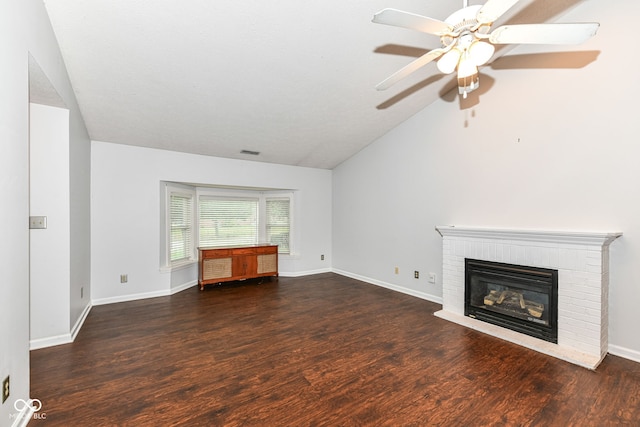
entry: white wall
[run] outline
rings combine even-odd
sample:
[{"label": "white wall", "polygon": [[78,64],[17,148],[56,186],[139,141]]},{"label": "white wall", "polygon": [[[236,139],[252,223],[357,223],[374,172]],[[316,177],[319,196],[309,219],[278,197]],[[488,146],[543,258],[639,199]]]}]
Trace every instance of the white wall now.
[{"label": "white wall", "polygon": [[91,259],[90,246],[91,241],[90,232],[91,218],[90,214],[91,144],[84,123],[80,118],[69,122],[69,179],[68,186],[70,203],[69,207],[70,231],[70,275],[69,292],[70,302],[69,331],[74,338],[90,308],[91,297],[90,274]]},{"label": "white wall", "polygon": [[[0,222],[3,228],[3,236],[0,240],[0,268],[3,273],[3,281],[0,287],[0,380],[11,375],[11,398],[0,406],[0,426],[11,425],[16,414],[13,404],[17,398],[29,399],[29,232],[28,227],[29,205],[29,77],[28,73],[29,53],[36,60],[69,109],[70,139],[74,146],[81,146],[84,153],[89,151],[88,137],[74,97],[62,59],[42,1],[38,0],[6,0],[0,3],[0,94],[0,176],[0,190],[5,201],[0,210]],[[89,193],[80,196],[76,213],[85,223],[89,221]],[[89,247],[78,248],[88,253]],[[81,170],[87,166],[78,166]]]},{"label": "white wall", "polygon": [[[197,269],[195,265],[187,269],[165,273],[160,271],[161,237],[161,181],[237,186],[294,189],[297,194],[294,207],[299,244],[299,257],[280,256],[279,267],[281,275],[295,275],[328,270],[331,264],[331,171],[290,166],[226,159],[94,141],[92,145],[91,190],[92,195],[91,254],[91,281],[93,302],[98,304],[166,294],[197,283]],[[128,274],[128,283],[120,284],[120,274]],[[326,256],[324,261],[319,260],[322,253]]]},{"label": "white wall", "polygon": [[30,7],[18,0],[0,3],[0,52],[2,64],[0,69],[0,120],[0,191],[5,201],[11,201],[10,205],[4,202],[0,211],[0,223],[4,229],[0,241],[0,268],[3,276],[0,288],[0,382],[7,376],[11,375],[11,398],[0,407],[0,426],[11,425],[10,414],[15,413],[13,406],[16,398],[29,398],[29,234],[27,223],[29,202],[28,183],[28,91],[26,28],[33,24],[28,14]]},{"label": "white wall", "polygon": [[[637,116],[640,88],[625,73],[640,66],[640,60],[619,43],[640,14],[639,2],[623,0],[612,9],[607,2],[586,2],[562,17],[560,21],[601,21],[599,35],[575,49],[598,59],[581,69],[530,68],[485,70],[479,87],[462,109],[458,101],[439,100],[334,170],[333,180],[333,268],[348,274],[437,301],[441,298],[442,239],[434,229],[438,224],[542,229],[623,231],[624,236],[611,245],[610,332],[610,351],[640,361],[640,336],[635,329],[640,322],[637,262],[640,257],[640,224],[638,120]],[[544,52],[547,47],[518,47],[509,54]],[[439,274],[436,286],[427,282],[428,271]],[[420,270],[420,279],[413,279],[413,270]],[[394,266],[400,267],[400,274],[394,275]],[[556,51],[571,49],[557,46]]]},{"label": "white wall", "polygon": [[70,263],[69,174],[69,111],[65,109],[30,103],[30,215],[47,216],[47,228],[30,230],[30,321],[31,342],[69,334],[70,298]]}]

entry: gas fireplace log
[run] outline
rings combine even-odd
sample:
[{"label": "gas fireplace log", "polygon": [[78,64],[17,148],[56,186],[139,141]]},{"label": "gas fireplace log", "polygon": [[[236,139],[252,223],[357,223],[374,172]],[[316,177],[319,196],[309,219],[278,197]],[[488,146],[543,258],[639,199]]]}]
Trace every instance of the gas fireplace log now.
[{"label": "gas fireplace log", "polygon": [[525,300],[523,294],[519,292],[511,290],[500,291],[492,290],[484,298],[484,304],[488,306],[500,305],[509,301],[518,304],[522,310],[526,310],[530,315],[537,318],[541,318],[545,308],[544,304],[539,303],[529,300]]},{"label": "gas fireplace log", "polygon": [[495,303],[499,305],[503,303],[506,299],[510,299],[518,303],[522,309],[525,309],[525,303],[524,298],[522,293],[520,292],[509,290],[502,291],[499,295],[497,291],[492,290],[488,296],[489,297],[493,295],[498,296]]},{"label": "gas fireplace log", "polygon": [[525,301],[526,305],[527,312],[534,317],[538,318],[542,317],[542,315],[544,311],[544,305],[536,302],[530,301]]},{"label": "gas fireplace log", "polygon": [[491,290],[489,294],[484,297],[484,304],[490,306],[494,305],[497,301],[500,295],[499,294],[496,290]]}]

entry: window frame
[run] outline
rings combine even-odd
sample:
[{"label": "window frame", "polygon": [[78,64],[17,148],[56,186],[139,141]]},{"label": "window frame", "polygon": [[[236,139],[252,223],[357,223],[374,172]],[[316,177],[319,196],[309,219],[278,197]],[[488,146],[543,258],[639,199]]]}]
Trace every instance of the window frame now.
[{"label": "window frame", "polygon": [[280,246],[278,246],[278,253],[282,255],[293,255],[293,246],[294,246],[292,237],[293,219],[293,198],[292,193],[279,193],[271,192],[265,194],[264,201],[264,208],[265,210],[263,227],[264,231],[264,241],[269,242],[268,236],[269,236],[268,230],[270,225],[268,221],[269,217],[267,213],[267,204],[269,200],[282,200],[286,199],[288,202],[288,249],[286,252],[281,250]]},{"label": "window frame", "polygon": [[[197,230],[196,211],[196,192],[193,187],[174,183],[165,183],[164,206],[164,250],[162,266],[166,269],[171,269],[183,267],[197,262],[196,247],[196,240],[193,232]],[[187,250],[188,256],[174,261],[171,260],[171,232],[172,228],[171,219],[171,198],[175,195],[186,197],[190,199],[191,207],[190,217],[191,216],[189,228],[191,237]]]}]

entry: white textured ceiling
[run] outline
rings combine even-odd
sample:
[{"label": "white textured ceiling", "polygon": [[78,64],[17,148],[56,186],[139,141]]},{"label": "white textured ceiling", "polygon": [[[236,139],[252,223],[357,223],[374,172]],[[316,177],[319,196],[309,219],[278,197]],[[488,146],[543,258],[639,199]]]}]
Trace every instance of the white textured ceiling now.
[{"label": "white textured ceiling", "polygon": [[[331,169],[441,96],[452,100],[452,77],[440,75],[431,63],[387,91],[377,92],[373,86],[417,57],[440,44],[437,37],[408,30],[370,23],[374,12],[390,7],[442,19],[463,6],[462,0],[176,0],[44,0],[47,7],[90,137],[95,140],[231,158]],[[583,0],[522,0],[503,19],[512,22],[543,22],[551,20]],[[260,156],[243,155],[240,150],[259,151]],[[484,4],[484,0],[469,0],[469,4]]]}]

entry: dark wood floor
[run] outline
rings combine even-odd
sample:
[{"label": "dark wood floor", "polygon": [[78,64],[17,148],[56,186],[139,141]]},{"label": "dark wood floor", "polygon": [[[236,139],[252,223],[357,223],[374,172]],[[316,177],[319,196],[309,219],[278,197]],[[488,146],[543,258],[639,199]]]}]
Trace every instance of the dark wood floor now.
[{"label": "dark wood floor", "polygon": [[32,420],[30,425],[96,426],[109,425],[164,426],[175,425],[204,426],[491,426],[579,426],[640,425],[640,364],[609,355],[594,372],[476,332],[433,316],[439,305],[330,273],[298,278],[283,278],[261,284],[249,280],[240,286],[209,287],[200,293],[196,287],[172,296],[94,307],[74,343],[31,352],[31,397],[41,399],[46,420]]}]

